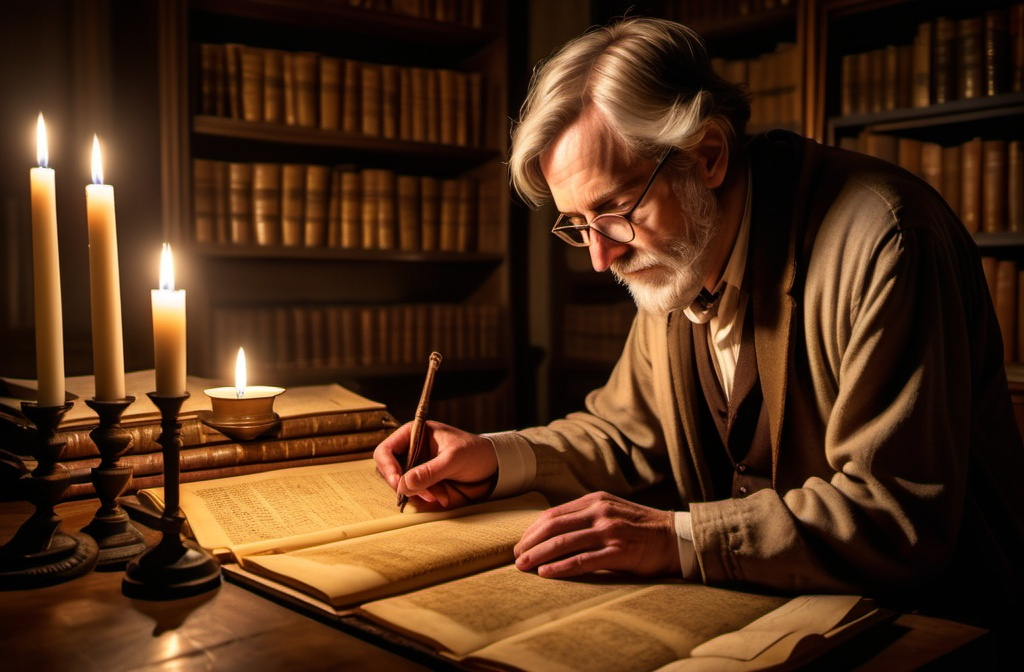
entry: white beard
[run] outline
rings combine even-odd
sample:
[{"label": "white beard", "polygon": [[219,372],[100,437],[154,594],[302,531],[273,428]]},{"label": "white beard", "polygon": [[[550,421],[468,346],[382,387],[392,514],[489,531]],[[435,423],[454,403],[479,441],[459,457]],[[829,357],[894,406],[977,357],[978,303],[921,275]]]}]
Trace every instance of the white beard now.
[{"label": "white beard", "polygon": [[[700,291],[708,274],[712,241],[718,231],[718,206],[714,193],[693,179],[688,179],[676,189],[690,213],[681,213],[685,223],[682,232],[667,239],[660,249],[634,251],[612,262],[611,271],[618,281],[626,286],[639,309],[656,314],[665,314],[688,307]],[[651,269],[640,275],[631,275],[642,269]]]}]

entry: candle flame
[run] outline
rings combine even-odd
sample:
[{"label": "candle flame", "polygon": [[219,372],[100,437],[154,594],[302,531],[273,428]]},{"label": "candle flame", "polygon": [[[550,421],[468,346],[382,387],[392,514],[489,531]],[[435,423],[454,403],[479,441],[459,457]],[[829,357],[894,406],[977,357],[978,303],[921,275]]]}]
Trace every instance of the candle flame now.
[{"label": "candle flame", "polygon": [[239,398],[243,397],[247,385],[246,364],[244,349],[240,346],[236,360],[236,382],[235,386]]},{"label": "candle flame", "polygon": [[103,184],[104,180],[100,147],[98,137],[94,134],[93,146],[92,147],[91,168],[93,184]]},{"label": "candle flame", "polygon": [[45,125],[42,113],[40,111],[37,122],[37,165],[41,167],[48,167],[48,146]]},{"label": "candle flame", "polygon": [[169,290],[173,291],[175,287],[172,252],[169,243],[163,243],[161,254],[159,284],[160,290]]}]

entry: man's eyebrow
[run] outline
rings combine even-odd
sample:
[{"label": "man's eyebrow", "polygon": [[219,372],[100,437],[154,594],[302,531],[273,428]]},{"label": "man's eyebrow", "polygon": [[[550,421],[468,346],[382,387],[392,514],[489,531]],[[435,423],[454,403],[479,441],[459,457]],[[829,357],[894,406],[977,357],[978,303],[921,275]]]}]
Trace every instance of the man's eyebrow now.
[{"label": "man's eyebrow", "polygon": [[[614,185],[610,187],[602,192],[598,192],[595,196],[587,200],[587,208],[592,211],[598,214],[604,213],[608,208],[614,199],[636,187],[641,183],[641,177],[621,184]],[[581,213],[574,212],[559,212],[567,217],[581,216]]]}]

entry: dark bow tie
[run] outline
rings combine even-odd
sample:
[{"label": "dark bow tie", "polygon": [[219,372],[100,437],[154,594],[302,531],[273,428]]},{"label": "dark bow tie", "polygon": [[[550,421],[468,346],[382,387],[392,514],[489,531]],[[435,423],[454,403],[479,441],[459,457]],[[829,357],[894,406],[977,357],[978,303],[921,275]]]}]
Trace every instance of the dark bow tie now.
[{"label": "dark bow tie", "polygon": [[719,289],[713,293],[708,291],[706,288],[702,288],[691,304],[690,310],[699,323],[704,323],[710,320],[717,312],[718,304],[723,292],[721,284]]}]

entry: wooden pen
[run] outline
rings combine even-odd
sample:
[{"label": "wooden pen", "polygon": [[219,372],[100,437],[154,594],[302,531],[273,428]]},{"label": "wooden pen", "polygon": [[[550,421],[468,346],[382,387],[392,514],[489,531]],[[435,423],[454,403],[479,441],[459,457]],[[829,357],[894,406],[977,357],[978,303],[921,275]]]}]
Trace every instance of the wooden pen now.
[{"label": "wooden pen", "polygon": [[[427,372],[420,398],[412,423],[409,448],[407,452],[404,473],[417,465],[421,456],[426,418],[435,375],[442,359],[441,355],[435,351],[430,354]],[[402,513],[408,500],[407,496],[399,494],[397,500],[398,508]]]}]

